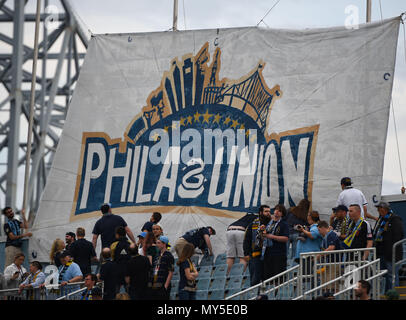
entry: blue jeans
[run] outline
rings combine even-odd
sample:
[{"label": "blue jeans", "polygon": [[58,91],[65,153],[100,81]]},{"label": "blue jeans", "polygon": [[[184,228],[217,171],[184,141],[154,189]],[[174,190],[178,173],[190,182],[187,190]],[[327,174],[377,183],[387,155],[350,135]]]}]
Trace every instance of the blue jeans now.
[{"label": "blue jeans", "polygon": [[[295,257],[296,253],[297,244],[299,233],[295,232],[294,232],[289,235],[289,241],[287,245],[287,259],[292,259]],[[289,248],[290,244],[292,244],[292,248],[290,252],[291,253],[289,256]]]},{"label": "blue jeans", "polygon": [[250,276],[250,285],[252,286],[257,284],[260,283],[263,277],[263,264],[264,264],[263,260],[260,260],[261,256],[260,255],[254,258],[250,258],[248,265]]},{"label": "blue jeans", "polygon": [[184,289],[180,289],[178,294],[179,300],[196,300],[196,292],[183,290]]},{"label": "blue jeans", "polygon": [[[385,282],[385,294],[388,290],[392,289],[392,261],[387,261],[383,256],[379,256],[380,260],[380,268],[382,269],[386,269],[388,270],[386,274],[384,276],[386,281]],[[400,265],[398,265],[395,269],[395,286],[399,286],[399,273]]]}]

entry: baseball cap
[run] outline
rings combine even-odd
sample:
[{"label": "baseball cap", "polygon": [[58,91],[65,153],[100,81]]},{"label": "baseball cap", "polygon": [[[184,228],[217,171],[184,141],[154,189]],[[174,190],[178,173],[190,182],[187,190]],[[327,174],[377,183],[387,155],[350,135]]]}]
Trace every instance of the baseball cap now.
[{"label": "baseball cap", "polygon": [[351,178],[349,177],[343,177],[341,180],[341,184],[345,184],[343,185],[348,186],[352,184]]},{"label": "baseball cap", "polygon": [[147,232],[142,232],[137,236],[140,237],[145,238],[147,234]]},{"label": "baseball cap", "polygon": [[71,232],[68,232],[65,234],[74,238],[76,237],[75,233]]},{"label": "baseball cap", "polygon": [[207,226],[208,229],[209,227],[212,231],[212,235],[216,235],[216,232],[214,228],[210,226]]},{"label": "baseball cap", "polygon": [[166,244],[170,243],[169,242],[169,241],[168,237],[164,236],[161,236],[157,239],[165,243]]},{"label": "baseball cap", "polygon": [[105,203],[101,205],[100,210],[101,210],[103,214],[108,212],[111,207],[111,203]]},{"label": "baseball cap", "polygon": [[389,209],[391,208],[389,203],[387,202],[381,201],[376,205],[374,206],[378,208],[379,207]]},{"label": "baseball cap", "polygon": [[344,205],[339,205],[339,206],[332,208],[333,212],[335,212],[341,210],[348,212],[348,208]]},{"label": "baseball cap", "polygon": [[66,256],[70,256],[70,254],[68,250],[64,250],[60,255],[59,258],[65,258]]}]

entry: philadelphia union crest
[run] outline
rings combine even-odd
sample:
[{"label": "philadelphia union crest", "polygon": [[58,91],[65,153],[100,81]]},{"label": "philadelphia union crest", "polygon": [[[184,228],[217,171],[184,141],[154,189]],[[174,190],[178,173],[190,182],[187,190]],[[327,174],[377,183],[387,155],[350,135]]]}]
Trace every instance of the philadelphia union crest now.
[{"label": "philadelphia union crest", "polygon": [[287,132],[274,133],[269,126],[272,109],[278,107],[278,100],[283,99],[283,90],[277,83],[269,88],[262,74],[267,63],[259,61],[254,69],[239,79],[218,78],[221,67],[221,50],[218,46],[211,52],[207,42],[196,55],[188,54],[170,61],[158,87],[148,95],[145,105],[139,114],[128,115],[129,123],[122,138],[112,138],[102,132],[84,132],[82,140],[82,147],[71,219],[82,218],[99,211],[101,203],[110,202],[117,212],[150,212],[154,211],[179,213],[184,212],[204,213],[217,216],[231,216],[236,213],[254,210],[261,204],[274,205],[281,202],[290,207],[305,197],[311,200],[313,167],[317,139],[318,125],[304,128],[293,128]]}]

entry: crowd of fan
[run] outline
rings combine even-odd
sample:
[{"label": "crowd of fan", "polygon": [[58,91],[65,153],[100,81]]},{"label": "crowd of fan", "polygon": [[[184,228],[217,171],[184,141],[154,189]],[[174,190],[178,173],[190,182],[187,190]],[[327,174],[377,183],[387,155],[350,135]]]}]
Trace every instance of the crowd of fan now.
[{"label": "crowd of fan", "polygon": [[[58,238],[54,241],[50,250],[50,262],[58,268],[58,284],[62,287],[84,281],[86,288],[80,297],[84,300],[93,300],[98,299],[169,300],[175,265],[179,267],[180,278],[178,288],[179,300],[196,300],[196,281],[199,274],[197,266],[191,260],[197,249],[208,255],[213,255],[213,249],[209,238],[217,232],[211,227],[200,227],[187,232],[177,240],[172,251],[170,241],[159,223],[162,217],[160,213],[154,212],[149,220],[143,226],[136,239],[122,216],[112,214],[111,205],[107,203],[101,206],[102,217],[96,222],[92,231],[92,241],[85,240],[85,228],[77,228],[76,233],[67,232],[64,240]],[[281,203],[272,208],[266,205],[261,205],[257,213],[248,213],[226,228],[228,273],[236,261],[249,268],[250,284],[255,285],[286,270],[288,258],[299,262],[300,253],[376,247],[376,253],[381,262],[381,268],[388,270],[385,290],[391,289],[392,253],[393,244],[403,238],[403,224],[401,218],[392,211],[388,203],[380,202],[376,206],[380,216],[375,217],[368,212],[365,198],[361,191],[351,186],[352,182],[348,177],[341,179],[342,190],[328,222],[320,220],[319,213],[311,208],[311,203],[306,199],[301,200],[298,205],[287,209]],[[7,206],[2,212],[8,219],[3,228],[7,236],[5,255],[6,259],[4,274],[5,281],[17,284],[20,293],[25,289],[45,287],[45,277],[40,261],[31,261],[28,273],[23,266],[25,257],[21,250],[22,237],[30,237],[32,233],[22,233],[22,229],[27,229],[27,222],[22,211],[22,222],[14,218],[14,211]],[[361,281],[360,297],[365,297],[365,292],[370,290],[370,286]],[[101,239],[101,254],[97,256],[96,251],[99,235]],[[396,251],[395,262],[402,259],[402,248]],[[375,225],[372,229],[366,218],[376,220]],[[99,266],[97,274],[92,273],[92,264]],[[103,294],[97,284],[103,280]],[[396,285],[400,281],[396,273]],[[368,257],[367,250],[363,259]],[[176,260],[172,252],[176,252]]]}]

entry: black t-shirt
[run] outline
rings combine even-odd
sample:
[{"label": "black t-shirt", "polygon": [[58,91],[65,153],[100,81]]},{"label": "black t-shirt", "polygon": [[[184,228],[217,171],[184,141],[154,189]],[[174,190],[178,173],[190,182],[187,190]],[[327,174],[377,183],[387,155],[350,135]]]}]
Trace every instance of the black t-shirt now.
[{"label": "black t-shirt", "polygon": [[147,230],[148,232],[152,232],[152,226],[156,223],[149,221],[145,223],[141,229],[141,231]]},{"label": "black t-shirt", "polygon": [[160,253],[158,257],[154,262],[150,278],[150,282],[149,286],[151,286],[155,288],[164,286],[165,283],[168,276],[169,272],[174,271],[174,258],[172,254],[168,251],[165,251],[163,255],[161,257]]},{"label": "black t-shirt", "polygon": [[[268,253],[273,256],[286,256],[287,254],[287,246],[286,248],[287,243],[274,240],[272,240],[272,244],[268,249],[267,253]],[[284,236],[289,237],[289,227],[287,223],[281,219],[278,224],[277,224],[273,233],[274,235],[279,236]]]},{"label": "black t-shirt", "polygon": [[201,227],[203,228],[199,228],[191,230],[186,233],[182,236],[185,240],[191,243],[196,247],[194,248],[199,248],[203,251],[207,246],[206,241],[205,243],[204,235],[210,235],[209,229],[205,227]]},{"label": "black t-shirt", "polygon": [[141,292],[146,290],[147,288],[151,267],[149,260],[146,256],[137,255],[130,258],[128,262],[127,261],[127,266],[126,275],[130,277],[130,290],[134,292]]},{"label": "black t-shirt", "polygon": [[16,219],[12,219],[5,223],[3,227],[5,233],[7,237],[5,247],[10,246],[21,247],[22,245],[22,240],[20,239],[12,240],[8,237],[10,232],[14,234],[16,236],[21,235],[22,222],[21,222]]},{"label": "black t-shirt", "polygon": [[[179,281],[179,287],[178,285],[179,290],[185,289],[186,290],[191,291],[195,291],[196,289],[196,281],[194,280],[189,280],[186,278],[185,269],[191,269],[192,261],[189,259],[185,261],[181,263],[180,262],[179,269],[180,278]],[[186,289],[184,288],[187,287]]]},{"label": "black t-shirt", "polygon": [[100,279],[104,281],[104,295],[103,293],[104,299],[106,299],[111,300],[115,298],[116,288],[117,279],[116,274],[116,265],[110,260],[105,260],[102,264],[100,268]]},{"label": "black t-shirt", "polygon": [[[362,224],[357,231],[353,240],[350,248],[353,249],[366,248],[368,240],[372,240],[372,234],[368,232],[368,227],[366,222],[362,220]],[[353,230],[354,227],[355,229],[355,224],[350,224],[350,227],[347,234],[351,234]]]},{"label": "black t-shirt", "polygon": [[247,228],[250,223],[259,215],[251,213],[247,213],[247,214],[229,225],[230,227],[233,226],[237,226],[245,228]]},{"label": "black t-shirt", "polygon": [[91,258],[96,257],[96,253],[93,246],[91,242],[87,240],[82,238],[77,240],[72,243],[69,249],[70,254],[74,261],[74,262],[78,264],[84,276],[85,275],[91,272]]},{"label": "black t-shirt", "polygon": [[130,257],[129,252],[129,248],[131,244],[131,243],[126,237],[122,237],[117,240],[117,241],[113,242],[110,248],[111,250],[112,261],[113,261],[120,264],[127,263]]},{"label": "black t-shirt", "polygon": [[124,219],[120,216],[112,214],[107,213],[102,216],[96,223],[92,233],[97,235],[101,235],[102,248],[109,247],[115,240],[115,231],[116,227],[121,226],[126,227],[127,225]]},{"label": "black t-shirt", "polygon": [[63,252],[56,252],[54,256],[54,263],[57,268],[58,268],[62,265],[60,261],[60,257],[62,253]]}]

